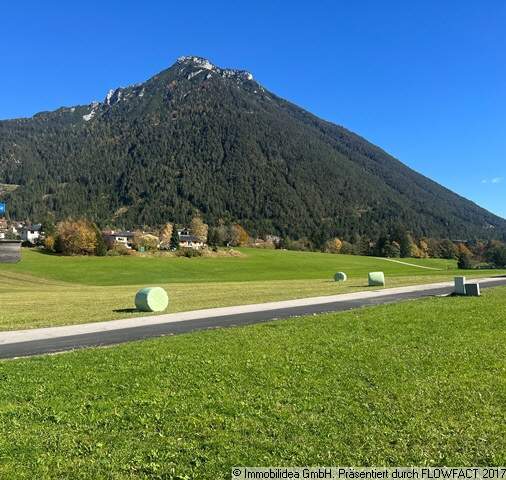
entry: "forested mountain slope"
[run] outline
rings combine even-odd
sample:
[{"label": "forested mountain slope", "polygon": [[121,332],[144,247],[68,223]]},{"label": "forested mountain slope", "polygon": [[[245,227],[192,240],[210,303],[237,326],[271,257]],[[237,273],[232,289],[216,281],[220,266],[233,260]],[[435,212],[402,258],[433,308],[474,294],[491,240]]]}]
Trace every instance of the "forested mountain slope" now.
[{"label": "forested mountain slope", "polygon": [[173,66],[141,84],[111,91],[102,102],[39,113],[32,118],[0,121],[0,196],[8,201],[11,217],[39,220],[49,211],[57,217],[86,215],[103,225],[130,227],[161,224],[168,221],[185,222],[198,210],[210,224],[220,220],[240,222],[255,233],[273,233],[295,237],[320,235],[327,238],[335,234],[348,239],[359,234],[377,235],[393,224],[403,224],[416,235],[457,238],[476,238],[501,237],[506,230],[506,221],[496,216],[410,169],[374,145],[343,128],[324,121],[267,91],[246,72],[218,68],[200,57],[181,57]]}]

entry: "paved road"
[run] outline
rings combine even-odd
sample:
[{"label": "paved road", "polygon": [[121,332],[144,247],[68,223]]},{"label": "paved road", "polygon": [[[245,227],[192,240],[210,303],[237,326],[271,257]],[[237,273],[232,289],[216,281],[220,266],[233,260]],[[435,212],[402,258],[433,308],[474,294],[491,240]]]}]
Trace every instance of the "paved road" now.
[{"label": "paved road", "polygon": [[[155,337],[185,333],[205,329],[246,325],[291,317],[329,312],[336,312],[369,306],[391,303],[431,296],[450,294],[454,290],[449,282],[443,283],[355,293],[310,299],[305,299],[248,306],[226,308],[200,311],[195,314],[191,312],[157,316],[73,326],[0,333],[0,358],[4,359],[60,352],[88,347],[111,345]],[[506,278],[480,279],[481,287],[486,288],[497,286],[506,286]],[[223,315],[219,312],[235,312]],[[71,334],[75,331],[88,333]],[[146,322],[140,326],[134,323]]]}]

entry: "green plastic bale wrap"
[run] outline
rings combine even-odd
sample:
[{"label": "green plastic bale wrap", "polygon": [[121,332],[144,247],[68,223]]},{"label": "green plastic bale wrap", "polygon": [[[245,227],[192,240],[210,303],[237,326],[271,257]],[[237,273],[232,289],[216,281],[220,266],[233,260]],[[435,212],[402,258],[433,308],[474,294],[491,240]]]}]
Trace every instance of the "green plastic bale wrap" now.
[{"label": "green plastic bale wrap", "polygon": [[369,286],[384,286],[385,284],[385,277],[383,272],[370,272],[368,275],[368,282]]},{"label": "green plastic bale wrap", "polygon": [[346,273],[342,272],[337,272],[334,276],[334,280],[337,282],[343,282],[347,280],[347,276]]},{"label": "green plastic bale wrap", "polygon": [[136,307],[139,311],[154,312],[158,312],[163,311],[167,308],[169,301],[168,296],[166,292],[163,288],[157,287],[150,288],[144,288],[138,291],[135,297],[135,303]]}]

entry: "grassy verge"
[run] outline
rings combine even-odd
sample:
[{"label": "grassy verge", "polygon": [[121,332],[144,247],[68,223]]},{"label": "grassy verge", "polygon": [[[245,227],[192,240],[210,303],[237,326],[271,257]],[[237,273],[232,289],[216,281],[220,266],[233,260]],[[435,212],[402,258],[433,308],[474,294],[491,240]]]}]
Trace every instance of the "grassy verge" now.
[{"label": "grassy verge", "polygon": [[5,478],[173,478],[228,479],[233,465],[502,465],[506,462],[506,356],[503,344],[506,332],[506,288],[487,290],[482,298],[434,298],[348,312],[274,322],[249,327],[210,331],[113,347],[0,363],[0,477]]},{"label": "grassy verge", "polygon": [[[144,285],[104,286],[92,286],[58,282],[21,274],[5,273],[0,272],[0,331],[18,329],[75,324],[142,316],[147,314],[135,311],[133,302],[136,291]],[[227,306],[327,295],[347,293],[364,290],[369,288],[363,278],[352,279],[345,283],[337,283],[329,279],[289,280],[267,281],[203,283],[177,283],[159,284],[169,292],[170,303],[166,313]],[[445,281],[451,278],[446,275],[432,275],[417,276],[395,276],[388,279],[387,287],[391,287]]]},{"label": "grassy verge", "polygon": [[[402,259],[406,264],[368,257],[254,249],[242,249],[241,257],[205,258],[141,257],[60,257],[24,249],[22,262],[15,265],[0,265],[0,330],[4,330],[83,323],[139,316],[139,312],[132,311],[135,292],[141,287],[158,285],[167,289],[170,297],[169,312],[181,311],[351,292],[366,289],[367,271],[382,270],[387,275],[387,287],[444,281],[459,273],[454,261],[433,259]],[[344,284],[331,281],[336,271],[346,271],[350,280]],[[501,271],[476,271],[472,276],[490,276]]]}]

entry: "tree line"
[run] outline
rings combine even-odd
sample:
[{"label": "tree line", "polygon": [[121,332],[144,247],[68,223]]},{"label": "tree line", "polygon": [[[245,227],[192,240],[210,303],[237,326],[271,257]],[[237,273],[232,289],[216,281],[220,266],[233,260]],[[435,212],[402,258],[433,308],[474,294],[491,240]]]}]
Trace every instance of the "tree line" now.
[{"label": "tree line", "polygon": [[[394,258],[437,258],[457,260],[459,268],[466,269],[478,268],[482,266],[506,267],[506,243],[496,240],[453,241],[449,239],[438,239],[426,237],[416,238],[404,227],[400,225],[373,239],[367,236],[358,237],[352,242],[335,237],[330,238],[318,243],[309,238],[294,239],[272,235],[257,237],[249,233],[242,225],[221,220],[215,225],[210,226],[204,222],[201,216],[195,215],[184,229],[197,241],[207,245],[211,248],[245,246],[265,248],[311,251],[321,251],[326,253],[371,256]],[[106,241],[103,233],[94,222],[87,219],[73,219],[69,218],[55,224],[49,219],[42,225],[45,232],[44,246],[47,251],[68,255],[113,255],[129,253],[125,246]],[[132,248],[145,252],[159,250],[180,251],[180,240],[178,230],[184,227],[168,221],[160,228],[147,231],[139,230],[133,232]]]}]

